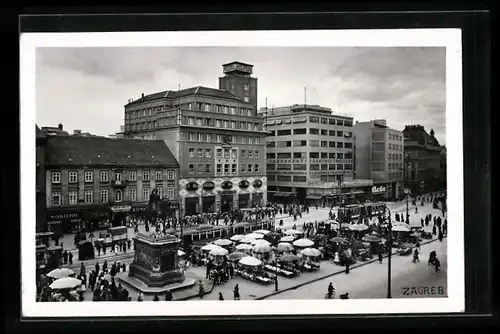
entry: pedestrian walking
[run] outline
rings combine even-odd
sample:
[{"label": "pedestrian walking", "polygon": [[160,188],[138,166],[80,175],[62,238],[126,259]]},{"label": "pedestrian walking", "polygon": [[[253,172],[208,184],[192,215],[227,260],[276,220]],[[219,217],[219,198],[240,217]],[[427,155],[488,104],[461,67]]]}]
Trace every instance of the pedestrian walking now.
[{"label": "pedestrian walking", "polygon": [[382,264],[383,260],[383,256],[381,251],[379,251],[378,254],[378,259],[380,264]]},{"label": "pedestrian walking", "polygon": [[421,226],[423,229],[424,225],[424,220],[425,219],[421,218]]},{"label": "pedestrian walking", "polygon": [[435,268],[435,272],[437,273],[440,272],[440,262],[438,258],[436,257],[433,262]]},{"label": "pedestrian walking", "polygon": [[346,268],[345,273],[348,274],[349,274],[349,267],[350,265],[349,261],[351,260],[347,259],[345,265]]},{"label": "pedestrian walking", "polygon": [[68,253],[66,249],[63,254],[63,260],[64,264],[67,264],[68,262]]},{"label": "pedestrian walking", "polygon": [[204,295],[205,291],[203,285],[203,283],[200,279],[199,281],[199,298],[202,299]]},{"label": "pedestrian walking", "polygon": [[418,248],[415,248],[413,255],[413,263],[420,262],[419,257],[419,253]]},{"label": "pedestrian walking", "polygon": [[240,285],[236,284],[233,290],[234,298],[234,300],[240,300],[240,297],[239,286]]},{"label": "pedestrian walking", "polygon": [[73,262],[73,256],[72,252],[69,252],[68,258],[70,266]]},{"label": "pedestrian walking", "polygon": [[219,300],[222,301],[224,300],[223,296],[221,292],[219,292]]},{"label": "pedestrian walking", "polygon": [[442,242],[443,238],[443,232],[440,230],[442,229],[440,229],[438,237],[439,241]]}]

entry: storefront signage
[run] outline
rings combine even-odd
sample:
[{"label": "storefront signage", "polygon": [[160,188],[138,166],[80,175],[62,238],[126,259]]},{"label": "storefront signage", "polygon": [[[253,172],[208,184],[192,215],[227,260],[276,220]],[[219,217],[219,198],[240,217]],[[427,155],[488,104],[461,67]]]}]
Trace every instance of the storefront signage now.
[{"label": "storefront signage", "polygon": [[268,174],[272,174],[289,175],[305,175],[308,173],[305,171],[268,171]]},{"label": "storefront signage", "polygon": [[199,187],[197,183],[195,182],[189,182],[186,186],[186,190],[189,191],[197,191]]},{"label": "storefront signage", "polygon": [[111,207],[111,209],[114,212],[129,212],[131,210],[131,206],[129,205],[118,205]]},{"label": "storefront signage", "polygon": [[222,190],[224,191],[219,191],[218,193],[223,196],[226,195],[232,195],[237,191],[231,190]]},{"label": "storefront signage", "polygon": [[378,187],[377,186],[373,186],[371,190],[372,193],[381,193],[386,192],[386,187],[382,186]]},{"label": "storefront signage", "polygon": [[264,123],[267,125],[274,125],[275,123],[275,121],[273,120],[268,120],[268,121]]},{"label": "storefront signage", "polygon": [[233,185],[234,184],[230,181],[225,181],[221,184],[221,188],[224,189],[232,189]]},{"label": "storefront signage", "polygon": [[249,186],[249,182],[245,180],[244,180],[240,182],[239,183],[239,188],[244,189],[248,188]]},{"label": "storefront signage", "polygon": [[255,180],[253,183],[253,187],[256,188],[260,188],[262,185],[263,184],[261,180]]},{"label": "storefront signage", "polygon": [[203,184],[203,189],[207,191],[213,190],[215,187],[215,186],[214,182],[210,181],[208,181]]},{"label": "storefront signage", "polygon": [[48,220],[51,221],[63,220],[72,219],[81,219],[81,213],[79,212],[74,212],[72,213],[68,213],[50,214],[48,216]]},{"label": "storefront signage", "polygon": [[307,118],[303,116],[301,117],[292,117],[292,122],[295,123],[302,123],[307,121]]}]

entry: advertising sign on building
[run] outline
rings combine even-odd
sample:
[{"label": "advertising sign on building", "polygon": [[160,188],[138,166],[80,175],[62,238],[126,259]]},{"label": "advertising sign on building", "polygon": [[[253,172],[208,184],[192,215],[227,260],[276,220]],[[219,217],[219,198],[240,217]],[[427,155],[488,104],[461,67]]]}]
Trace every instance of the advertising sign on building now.
[{"label": "advertising sign on building", "polygon": [[386,187],[382,186],[378,187],[377,186],[373,186],[371,192],[374,193],[381,193],[386,192]]}]

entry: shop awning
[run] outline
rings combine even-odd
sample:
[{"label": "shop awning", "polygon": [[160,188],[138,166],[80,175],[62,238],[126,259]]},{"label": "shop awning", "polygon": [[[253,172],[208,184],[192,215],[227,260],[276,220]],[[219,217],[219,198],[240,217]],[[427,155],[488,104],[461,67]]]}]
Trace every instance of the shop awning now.
[{"label": "shop awning", "polygon": [[278,197],[289,197],[293,195],[296,195],[296,193],[292,192],[278,192],[280,191],[273,193],[273,196]]},{"label": "shop awning", "polygon": [[315,200],[321,200],[323,196],[321,195],[312,194],[308,194],[306,197],[306,199]]}]

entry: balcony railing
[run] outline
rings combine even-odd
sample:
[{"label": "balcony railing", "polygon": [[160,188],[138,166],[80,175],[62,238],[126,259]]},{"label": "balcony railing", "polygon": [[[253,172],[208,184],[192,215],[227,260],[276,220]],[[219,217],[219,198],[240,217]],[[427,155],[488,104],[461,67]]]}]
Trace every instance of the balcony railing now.
[{"label": "balcony railing", "polygon": [[128,180],[113,180],[111,183],[112,186],[115,187],[126,187],[128,184]]}]

